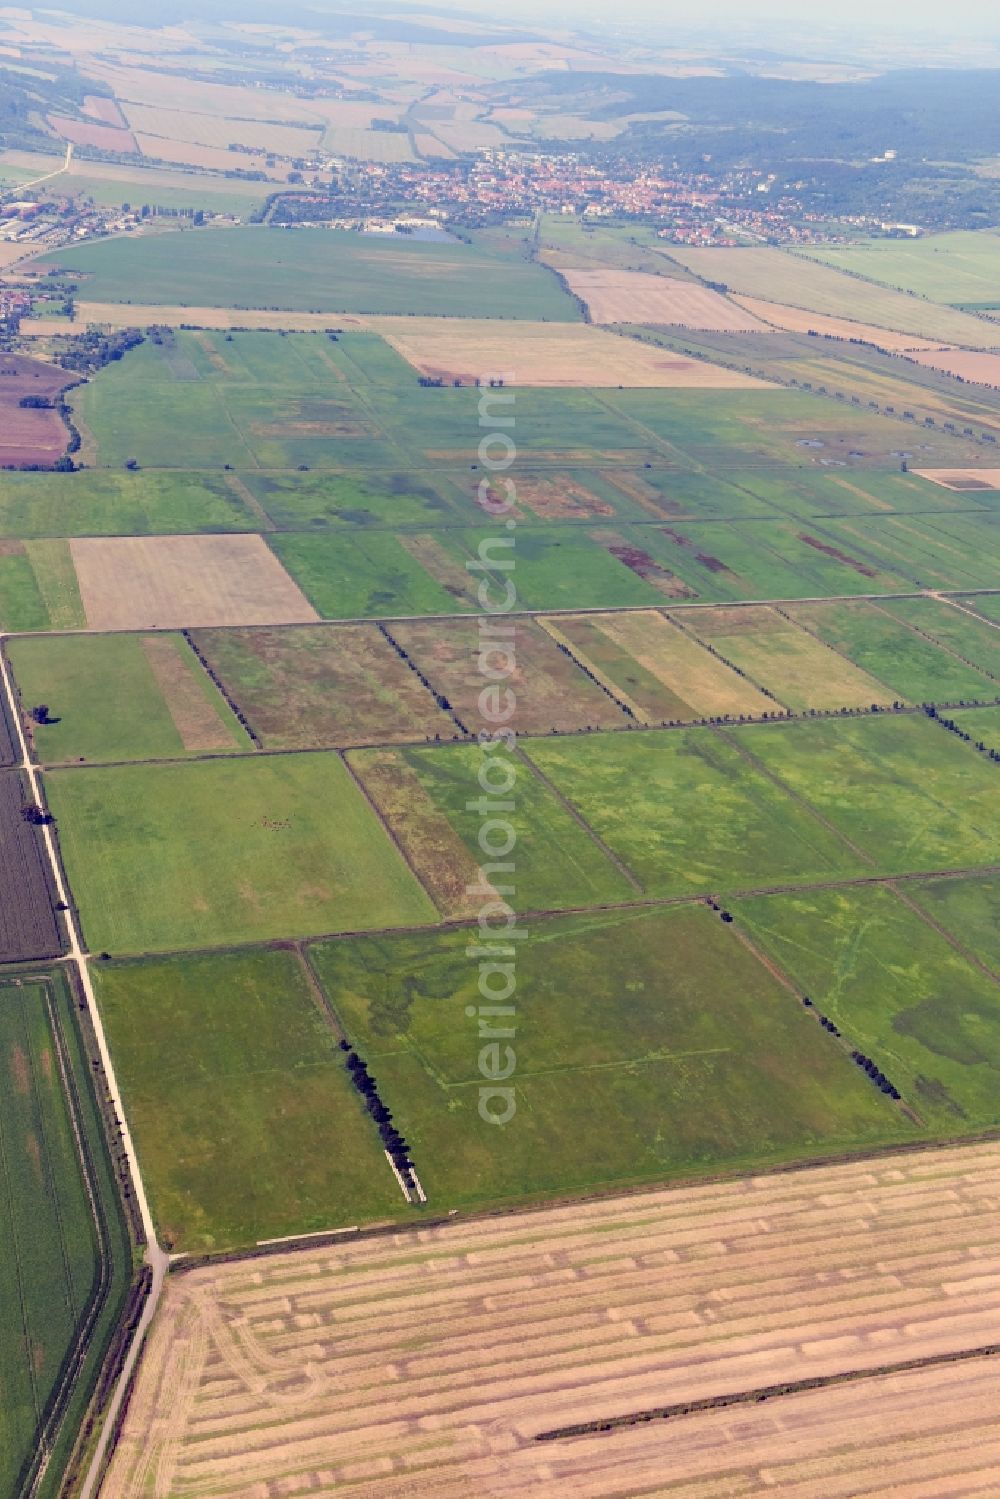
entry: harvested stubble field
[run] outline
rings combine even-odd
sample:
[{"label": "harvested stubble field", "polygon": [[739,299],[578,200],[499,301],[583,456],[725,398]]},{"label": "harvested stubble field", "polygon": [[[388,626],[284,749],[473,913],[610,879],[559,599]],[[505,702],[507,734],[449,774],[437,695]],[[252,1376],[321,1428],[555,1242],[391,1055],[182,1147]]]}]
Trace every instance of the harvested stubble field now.
[{"label": "harvested stubble field", "polygon": [[718,293],[691,281],[627,271],[565,269],[561,274],[573,292],[586,303],[591,321],[596,324],[662,324],[729,332],[762,331],[763,324],[748,311],[734,305]]},{"label": "harvested stubble field", "polygon": [[[996,1315],[999,1149],[993,1144],[557,1208],[187,1272],[170,1282],[106,1484],[109,1499],[234,1495],[274,1488],[382,1496],[577,1493],[757,1494],[762,1480],[808,1499],[886,1491],[886,1474],[898,1473],[905,1493],[990,1493],[990,1478],[968,1485],[955,1476],[995,1468],[997,1414],[993,1364],[971,1361],[771,1399],[766,1406],[692,1413],[669,1422],[538,1443],[541,1433],[679,1404],[924,1359],[946,1359],[985,1342]],[[483,1296],[489,1299],[490,1337],[484,1337]],[[890,1466],[871,1465],[872,1443]],[[972,1414],[989,1424],[970,1430]]]},{"label": "harvested stubble field", "polygon": [[130,630],[304,622],[318,620],[317,613],[259,535],[205,535],[187,536],[75,538],[70,543],[89,629]]},{"label": "harvested stubble field", "polygon": [[62,139],[79,146],[95,148],[99,150],[124,154],[136,154],[138,150],[137,142],[130,130],[116,126],[49,115],[48,120],[52,128]]},{"label": "harvested stubble field", "polygon": [[454,720],[375,625],[346,625],[274,629],[198,631],[193,640],[245,714],[264,745],[270,748],[348,747],[357,745],[453,737],[459,730]]},{"label": "harvested stubble field", "polygon": [[0,770],[0,963],[59,956],[65,946],[54,906],[55,895],[39,829],[23,819],[22,808],[31,802],[28,786],[17,770]]},{"label": "harvested stubble field", "polygon": [[745,295],[732,294],[731,300],[761,322],[787,332],[807,334],[811,332],[824,337],[842,340],[857,339],[892,353],[938,348],[936,343],[907,334],[853,320],[849,317],[835,317]]},{"label": "harvested stubble field", "polygon": [[366,326],[366,320],[355,314],[295,312],[286,310],[267,310],[232,307],[147,305],[81,301],[77,305],[74,323],[85,326],[96,325],[114,328],[156,325],[178,328],[200,328],[220,330],[241,329],[312,332],[325,331],[333,327],[359,329]]},{"label": "harvested stubble field", "polygon": [[917,475],[940,486],[959,492],[973,492],[979,490],[991,491],[1000,490],[1000,468],[923,468],[913,470]]},{"label": "harvested stubble field", "polygon": [[649,611],[555,617],[541,622],[554,639],[565,643],[577,659],[641,722],[687,721],[718,716],[758,716],[773,710],[775,705],[751,683],[741,678],[660,613]]},{"label": "harvested stubble field", "polygon": [[508,673],[503,682],[514,694],[516,707],[510,726],[520,733],[623,727],[626,719],[621,709],[597,683],[591,680],[536,622],[520,618],[512,628],[501,625],[493,632],[482,631],[478,622],[468,620],[415,622],[392,625],[391,633],[439,693],[445,696],[465,724],[475,725],[481,720],[480,695],[489,682],[488,672]]},{"label": "harvested stubble field", "polygon": [[20,402],[28,396],[53,403],[63,389],[74,383],[77,377],[73,373],[48,363],[18,354],[6,353],[0,355],[0,467],[16,467],[32,464],[53,465],[65,452],[69,439],[68,430],[59,412],[52,407],[21,407]]},{"label": "harvested stubble field", "polygon": [[370,325],[419,372],[429,378],[469,383],[496,375],[509,386],[675,388],[708,390],[769,389],[767,382],[717,366],[675,355],[642,342],[588,325],[555,327],[539,323],[499,323],[495,320],[442,318],[379,318],[373,318]]}]

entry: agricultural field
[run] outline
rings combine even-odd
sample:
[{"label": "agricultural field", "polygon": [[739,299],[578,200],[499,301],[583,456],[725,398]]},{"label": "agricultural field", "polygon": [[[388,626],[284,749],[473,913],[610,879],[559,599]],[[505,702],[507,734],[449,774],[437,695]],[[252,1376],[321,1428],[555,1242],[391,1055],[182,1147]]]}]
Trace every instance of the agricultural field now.
[{"label": "agricultural field", "polygon": [[995,765],[924,715],[880,715],[837,721],[803,721],[761,729],[726,731],[748,757],[795,796],[804,799],[825,822],[883,873],[932,872],[988,865],[995,859],[1000,820]]},{"label": "agricultural field", "polygon": [[[939,924],[961,951],[972,958],[981,969],[984,965],[1000,980],[1000,924],[997,919],[1000,908],[1000,882],[996,872],[972,877],[922,881],[907,886],[906,895],[930,920]],[[969,720],[985,717],[981,712],[962,713],[958,721],[969,727]],[[1000,715],[994,715],[994,722],[1000,721]]]},{"label": "agricultural field", "polygon": [[85,623],[82,602],[68,543],[62,540],[0,540],[0,629],[13,631],[81,628]]},{"label": "agricultural field", "polygon": [[[0,1051],[4,1081],[0,1093],[0,1323],[0,1381],[5,1395],[0,1410],[0,1486],[5,1494],[16,1494],[38,1474],[43,1429],[52,1448],[52,1473],[66,1459],[131,1269],[131,1251],[120,1217],[68,996],[61,978],[34,974],[0,980]],[[51,1479],[42,1481],[40,1493],[52,1495]],[[79,1141],[86,1142],[88,1157],[81,1158]]]},{"label": "agricultural field", "polygon": [[335,1031],[297,954],[284,949],[105,964],[94,977],[162,1244],[178,1250],[210,1250],[252,1245],[259,1239],[398,1216],[407,1208],[372,1123],[349,1077]]},{"label": "agricultural field", "polygon": [[[790,604],[782,609],[791,620],[888,689],[892,699],[916,703],[928,702],[989,701],[998,695],[998,683],[988,672],[996,669],[985,638],[990,626],[982,626],[983,636],[976,634],[976,621],[945,603],[929,600],[886,600],[884,604],[860,600],[847,603]],[[936,627],[947,643],[952,612],[958,621],[968,617],[969,629],[962,643],[973,648],[957,654],[932,633]],[[979,655],[987,671],[971,663],[971,654]],[[961,632],[961,624],[955,623],[954,636]],[[873,700],[885,701],[885,691]]]},{"label": "agricultural field", "polygon": [[839,340],[860,339],[890,353],[907,352],[936,348],[939,344],[918,338],[913,335],[862,323],[848,316],[838,317],[811,312],[775,301],[733,294],[730,300],[762,323],[787,332],[808,334],[813,333],[820,337]]},{"label": "agricultural field", "polygon": [[[671,1491],[682,1498],[759,1492],[761,1471],[777,1489],[812,1499],[876,1493],[889,1482],[900,1492],[987,1492],[1000,1441],[994,1362],[988,1358],[879,1375],[886,1363],[957,1354],[993,1314],[998,1147],[984,1144],[930,1154],[892,1154],[877,1160],[546,1208],[542,1211],[429,1227],[420,1238],[420,1276],[415,1278],[412,1235],[392,1234],[239,1264],[206,1265],[172,1279],[107,1481],[108,1499],[145,1499],[156,1473],[167,1487],[236,1497],[248,1485],[333,1484],[346,1493],[397,1489],[396,1474],[417,1498],[491,1492],[502,1464],[504,1491],[514,1495]],[[715,1398],[859,1369],[871,1378],[713,1410]],[[250,1406],[259,1380],[282,1379],[282,1402]],[[617,1417],[675,1407],[670,1418],[606,1429]],[[480,1337],[485,1286],[497,1328],[488,1350]],[[327,1336],[345,1324],[355,1330],[356,1348]],[[393,1373],[390,1387],[371,1382],[372,1363]],[[568,1428],[591,1428],[569,1438],[536,1439]],[[219,1367],[226,1371],[227,1398],[219,1398]],[[709,1408],[682,1412],[701,1397]]]},{"label": "agricultural field", "polygon": [[[171,758],[251,749],[251,741],[183,638],[177,635],[117,635],[38,636],[11,641],[7,648],[36,759],[43,764]],[[35,711],[41,704],[48,710],[43,718]]]},{"label": "agricultural field", "polygon": [[204,760],[187,763],[54,770],[44,777],[49,804],[58,822],[63,858],[91,950],[124,953],[201,947],[435,921],[435,911],[338,756],[330,753]]},{"label": "agricultural field", "polygon": [[100,630],[130,630],[304,622],[319,617],[259,535],[203,535],[187,536],[74,538],[70,545],[88,627]]},{"label": "agricultural field", "polygon": [[[411,748],[358,750],[348,753],[348,763],[399,846],[444,916],[459,916],[478,910],[483,898],[465,887],[480,884],[479,867],[487,861],[478,843],[481,821],[474,796],[481,751],[475,745],[459,744],[435,749]],[[543,910],[621,902],[636,894],[639,885],[558,794],[535,775],[529,762],[518,769],[515,807],[507,814],[517,839],[516,891],[510,902],[519,910]]]},{"label": "agricultural field", "polygon": [[67,537],[95,535],[129,536],[251,531],[260,528],[259,517],[249,510],[239,491],[222,476],[208,473],[122,473],[104,469],[89,469],[71,473],[48,474],[42,473],[5,474],[0,477],[0,538]]},{"label": "agricultural field", "polygon": [[395,472],[382,474],[357,471],[349,474],[323,475],[246,472],[240,479],[256,502],[263,507],[272,524],[282,530],[305,531],[340,528],[424,529],[454,522],[459,512],[441,495],[432,475]]},{"label": "agricultural field", "polygon": [[734,609],[700,610],[684,618],[685,627],[772,696],[774,703],[797,712],[815,709],[861,708],[893,701],[884,683],[864,672],[781,609],[751,606]]},{"label": "agricultural field", "polygon": [[[53,404],[61,392],[76,381],[73,374],[54,365],[6,351],[0,357],[0,468],[16,468],[29,465],[52,466],[65,453],[69,440],[69,433],[63,418]],[[49,404],[36,407],[23,407],[20,402],[28,396]]]},{"label": "agricultural field", "polygon": [[641,724],[690,721],[700,718],[758,716],[774,710],[774,703],[703,648],[679,626],[653,610],[589,615],[563,615],[541,621],[545,629]]},{"label": "agricultural field", "polygon": [[79,275],[82,298],[94,301],[232,306],[235,286],[247,307],[339,312],[532,318],[572,322],[578,315],[575,303],[550,271],[519,259],[465,244],[418,241],[403,236],[365,235],[342,229],[292,234],[255,226],[190,232],[169,232],[136,240],[118,239],[58,251],[34,262],[42,270],[56,265]]},{"label": "agricultural field", "polygon": [[733,903],[737,925],[746,923],[755,939],[816,1007],[839,1027],[846,1044],[871,1058],[899,1091],[924,1128],[950,1137],[998,1124],[996,1076],[1000,1065],[1000,1016],[997,1005],[998,981],[925,919],[911,899],[908,886],[816,891],[785,897],[762,897]]},{"label": "agricultural field", "polygon": [[499,375],[507,386],[644,388],[648,387],[719,390],[768,388],[765,382],[736,371],[666,353],[646,343],[593,326],[556,327],[534,322],[500,325],[494,320],[467,318],[380,318],[372,319],[372,327],[423,376],[449,383],[471,383]]},{"label": "agricultural field", "polygon": [[[339,941],[310,949],[312,960],[349,1039],[377,1072],[380,1090],[411,1147],[429,1202],[440,1209],[673,1175],[692,1175],[739,1162],[817,1154],[833,1141],[903,1139],[913,1130],[736,936],[702,905],[670,909],[603,912],[533,923],[517,958],[517,1130],[498,1130],[478,1117],[477,1030],[467,1017],[477,1003],[477,968],[467,957],[468,934],[460,932]],[[622,954],[627,951],[627,983],[622,984]]]},{"label": "agricultural field", "polygon": [[506,672],[505,683],[517,702],[511,724],[519,733],[564,732],[583,729],[624,727],[627,716],[601,685],[579,669],[547,624],[519,618],[510,633],[483,634],[477,621],[401,622],[392,626],[390,634],[436,691],[448,700],[460,723],[476,723],[479,716],[478,702],[489,671]]},{"label": "agricultural field", "polygon": [[759,331],[763,326],[756,318],[717,293],[690,281],[627,271],[564,269],[560,273],[572,292],[586,304],[592,322],[596,324],[672,324],[730,332]]},{"label": "agricultural field", "polygon": [[731,292],[912,335],[921,340],[931,340],[973,348],[989,349],[997,345],[998,329],[972,315],[895,290],[865,282],[800,253],[791,254],[776,248],[702,249],[671,245],[667,257],[709,282],[726,285]]},{"label": "agricultural field", "polygon": [[39,828],[25,820],[22,809],[33,804],[28,785],[17,770],[4,769],[0,771],[0,845],[4,853],[0,865],[0,964],[60,956],[64,949],[64,936],[55,909],[56,898]]},{"label": "agricultural field", "polygon": [[791,731],[759,727],[741,736],[695,729],[618,735],[597,735],[571,740],[530,740],[521,749],[633,875],[642,893],[659,896],[698,895],[743,888],[841,878],[870,872],[868,858],[814,813],[804,797],[795,798],[746,752],[758,752],[758,742]]},{"label": "agricultural field", "polygon": [[959,377],[962,381],[982,384],[1000,388],[1000,354],[959,350],[936,350],[932,351],[910,351],[907,356],[917,364]]},{"label": "agricultural field", "polygon": [[456,720],[375,624],[244,630],[196,631],[191,639],[229,696],[238,703],[263,747],[293,749],[450,738],[461,732]]},{"label": "agricultural field", "polygon": [[1000,280],[1000,232],[985,230],[930,235],[909,241],[891,240],[872,240],[859,246],[808,248],[802,253],[823,264],[935,302],[968,307],[994,307],[997,303],[997,287]]}]

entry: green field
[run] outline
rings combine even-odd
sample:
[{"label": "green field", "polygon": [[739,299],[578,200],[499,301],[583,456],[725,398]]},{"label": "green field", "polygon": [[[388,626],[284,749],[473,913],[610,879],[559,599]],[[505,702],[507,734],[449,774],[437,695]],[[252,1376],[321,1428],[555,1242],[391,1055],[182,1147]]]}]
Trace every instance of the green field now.
[{"label": "green field", "polygon": [[863,850],[882,872],[933,871],[976,866],[994,861],[1000,832],[997,766],[923,715],[881,716],[831,721],[801,721],[779,727],[726,731],[772,775],[815,808],[839,833]]},{"label": "green field", "polygon": [[907,886],[906,894],[959,943],[995,973],[1000,975],[1000,881],[995,873],[966,879],[956,878],[920,882]]},{"label": "green field", "polygon": [[99,1002],[110,1039],[161,1244],[181,1250],[217,1250],[253,1244],[256,1240],[402,1215],[406,1207],[379,1140],[348,1075],[335,1033],[314,997],[300,961],[290,951],[262,951],[103,965],[95,974]]},{"label": "green field", "polygon": [[456,512],[427,477],[401,473],[383,475],[360,473],[334,475],[264,474],[248,472],[243,480],[278,528],[293,531],[319,530],[325,528],[426,528],[456,519]]},{"label": "green field", "polygon": [[259,227],[166,232],[133,240],[121,238],[61,250],[36,262],[43,269],[56,265],[80,276],[80,295],[87,300],[197,306],[239,306],[311,311],[525,318],[570,321],[579,319],[577,305],[549,270],[494,248],[482,249],[463,243],[424,242],[405,236],[376,236],[338,230],[288,231]]},{"label": "green field", "polygon": [[90,948],[118,953],[201,947],[435,920],[435,911],[335,754],[207,760],[185,764],[56,770],[46,775],[46,792],[58,824],[62,853]]},{"label": "green field", "polygon": [[996,750],[1000,753],[1000,707],[995,706],[990,708],[962,709],[952,712],[948,712],[945,716],[954,720],[961,730],[970,734],[973,743],[977,744],[982,743],[987,750]]},{"label": "green field", "polygon": [[[462,744],[431,749],[405,748],[394,751],[352,751],[348,759],[377,801],[390,827],[407,847],[415,864],[433,889],[433,875],[441,879],[450,865],[459,866],[474,882],[476,869],[489,859],[480,849],[478,839],[485,818],[476,805],[483,794],[477,778],[483,755],[477,745]],[[503,812],[516,834],[514,893],[510,902],[519,909],[551,909],[625,900],[636,893],[634,887],[560,800],[532,772],[528,764],[516,765],[517,775],[512,808]],[[387,752],[393,756],[390,782],[400,801],[387,804],[372,769],[385,764]],[[585,750],[591,742],[574,738],[567,743]],[[500,832],[490,837],[501,842]]]},{"label": "green field", "polygon": [[865,860],[803,805],[790,797],[740,752],[786,732],[762,727],[739,736],[700,730],[678,730],[528,741],[521,747],[639,879],[646,892],[658,895],[692,894],[865,873]]},{"label": "green field", "polygon": [[991,230],[937,234],[910,240],[873,240],[862,244],[835,248],[807,249],[804,253],[828,266],[941,303],[990,307],[996,306],[1000,281],[1000,235]]},{"label": "green field", "polygon": [[160,473],[117,473],[99,470],[86,470],[73,473],[0,473],[0,537],[64,537],[94,535],[190,534],[198,532],[228,532],[257,530],[259,522],[221,476],[206,474]]},{"label": "green field", "polygon": [[[129,1246],[117,1205],[68,999],[61,980],[37,976],[18,983],[0,982],[0,1056],[4,1079],[0,1094],[0,1437],[0,1492],[17,1495],[29,1465],[40,1456],[39,1429],[51,1419],[57,1423],[55,1456],[39,1492],[52,1496],[58,1491],[58,1478],[131,1270]],[[68,1397],[60,1382],[81,1331],[92,1346],[80,1367],[80,1385]],[[70,1094],[63,1085],[60,1055],[75,1078]],[[74,1122],[89,1153],[83,1166],[74,1132]],[[94,1197],[92,1208],[83,1171]]]},{"label": "green field", "polygon": [[513,1026],[517,1035],[498,1044],[514,1048],[516,1117],[502,1130],[479,1119],[477,968],[466,952],[467,933],[445,933],[342,941],[312,948],[315,965],[350,1039],[378,1075],[380,1089],[409,1143],[432,1209],[683,1175],[811,1155],[833,1148],[903,1138],[912,1131],[746,948],[705,907],[592,914],[533,923],[518,950]]},{"label": "green field", "polygon": [[[375,531],[347,536],[325,534],[279,533],[267,537],[273,550],[320,615],[329,619],[371,618],[411,614],[446,614],[471,607],[471,598],[458,595],[432,577],[418,557],[409,552],[403,540],[389,532]],[[452,566],[462,581],[454,587],[468,588],[471,575],[462,573],[462,565],[456,560]]]},{"label": "green field", "polygon": [[[125,634],[27,638],[11,642],[8,652],[25,710],[44,704],[52,722],[29,725],[37,759],[44,763],[131,760],[180,757],[210,750],[214,753],[251,749],[250,740],[186,643],[179,635],[142,636]],[[154,672],[154,661],[170,678],[163,684]]]},{"label": "green field", "polygon": [[[786,611],[797,622],[881,683],[899,700],[913,702],[955,702],[963,699],[988,700],[996,696],[999,684],[972,665],[962,660],[910,626],[908,619],[919,618],[931,623],[923,609],[916,615],[903,609],[912,601],[887,601],[887,607],[864,602],[790,605]],[[942,616],[931,609],[932,619],[936,622]],[[949,610],[949,606],[941,603],[939,610]]]},{"label": "green field", "polygon": [[996,694],[1000,693],[1000,632],[946,601],[924,598],[888,600],[884,606],[886,611],[940,644],[945,651],[984,673],[993,680]]},{"label": "green field", "polygon": [[738,901],[735,906],[737,922],[746,922],[766,950],[841,1030],[847,1044],[871,1057],[897,1088],[928,1130],[946,1137],[1000,1123],[1000,1009],[998,987],[890,890],[872,889],[812,892],[794,896]]},{"label": "green field", "polygon": [[0,631],[22,631],[83,628],[86,623],[68,545],[63,540],[0,540]]}]

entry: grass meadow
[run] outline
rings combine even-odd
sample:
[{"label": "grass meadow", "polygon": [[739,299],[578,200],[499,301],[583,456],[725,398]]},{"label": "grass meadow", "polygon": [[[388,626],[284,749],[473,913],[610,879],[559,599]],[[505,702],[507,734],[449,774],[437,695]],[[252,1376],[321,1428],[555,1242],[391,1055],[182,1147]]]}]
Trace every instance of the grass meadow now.
[{"label": "grass meadow", "polygon": [[250,750],[250,740],[184,640],[178,635],[118,635],[39,636],[10,642],[8,652],[25,710],[44,703],[52,722],[29,724],[36,757],[47,764],[183,757],[210,749],[214,752]]},{"label": "grass meadow", "polygon": [[[767,952],[840,1029],[847,1044],[872,1058],[895,1086],[929,1132],[949,1137],[1000,1123],[997,1077],[1000,1066],[1000,1010],[996,980],[989,978],[891,890],[875,887],[862,890],[816,891],[778,898],[764,897],[735,903],[736,923],[745,923]],[[956,891],[955,903],[973,903]],[[923,904],[922,885],[913,892]]]},{"label": "grass meadow", "polygon": [[205,1251],[251,1245],[259,1239],[390,1218],[406,1207],[386,1159],[376,1130],[350,1080],[335,1033],[313,993],[299,958],[290,951],[261,950],[101,965],[96,974],[97,988],[161,1242],[176,1250]]},{"label": "grass meadow", "polygon": [[486,1204],[807,1156],[838,1147],[904,1138],[913,1132],[748,949],[706,907],[602,913],[533,922],[518,953],[514,1084],[517,1113],[503,1131],[480,1120],[476,965],[467,954],[467,933],[456,932],[342,941],[311,948],[312,959],[348,1036],[367,1061],[407,1140],[433,1208]]},{"label": "grass meadow", "polygon": [[123,953],[205,947],[435,920],[437,914],[336,754],[331,753],[206,760],[189,763],[63,769],[46,774],[46,792],[58,825],[63,858],[91,950]]}]

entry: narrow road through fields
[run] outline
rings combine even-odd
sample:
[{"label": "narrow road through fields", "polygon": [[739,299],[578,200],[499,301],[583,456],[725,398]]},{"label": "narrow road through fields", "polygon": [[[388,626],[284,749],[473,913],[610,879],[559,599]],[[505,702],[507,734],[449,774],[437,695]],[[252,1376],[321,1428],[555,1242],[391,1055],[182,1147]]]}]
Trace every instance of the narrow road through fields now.
[{"label": "narrow road through fields", "polygon": [[[51,826],[41,827],[43,843],[58,900],[67,908],[64,913],[69,947],[67,962],[74,968],[86,1000],[113,1111],[121,1123],[121,1141],[146,1240],[146,1261],[152,1272],[152,1287],[106,1414],[103,1428],[86,1478],[80,1492],[80,1499],[90,1499],[95,1491],[107,1445],[147,1329],[155,1311],[169,1264],[169,1256],[158,1247],[155,1229],[88,966],[88,958],[81,941],[80,928],[68,894]],[[18,755],[17,768],[27,775],[34,803],[41,805],[39,773],[30,756],[20,709],[0,637],[0,678]]]}]

